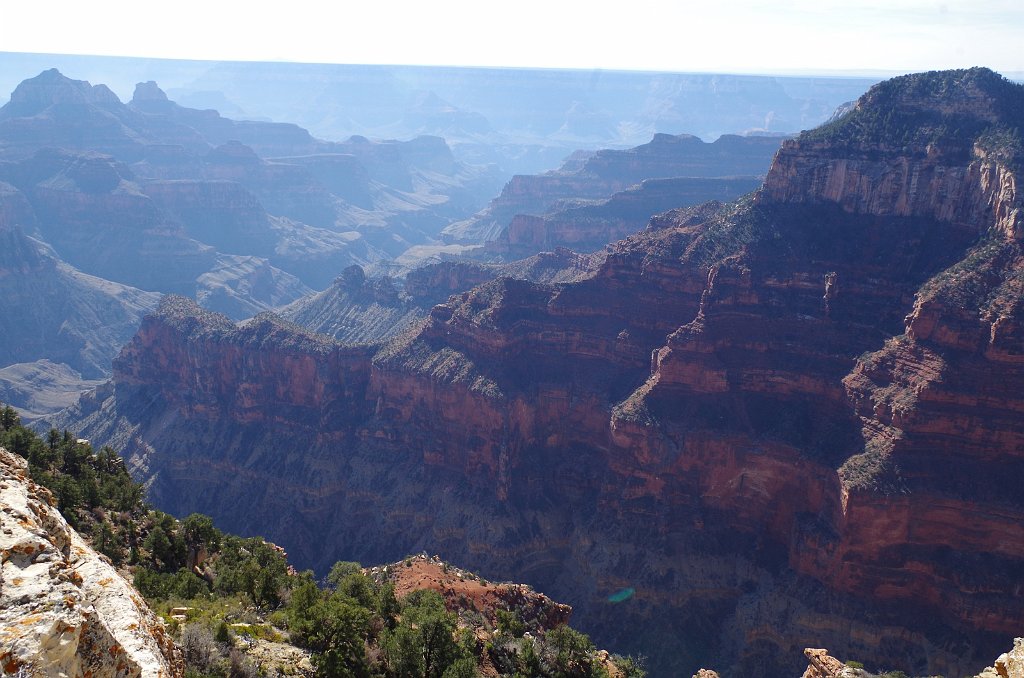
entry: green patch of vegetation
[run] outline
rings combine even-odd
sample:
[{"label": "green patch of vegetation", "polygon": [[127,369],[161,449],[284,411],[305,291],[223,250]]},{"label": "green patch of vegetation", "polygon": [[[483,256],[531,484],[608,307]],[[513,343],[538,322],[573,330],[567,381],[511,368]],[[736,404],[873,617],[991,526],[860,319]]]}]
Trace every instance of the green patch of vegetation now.
[{"label": "green patch of vegetation", "polygon": [[887,80],[871,88],[856,107],[837,119],[801,135],[801,141],[821,141],[837,147],[858,148],[879,144],[906,153],[915,149],[922,154],[929,145],[940,147],[947,156],[961,155],[970,158],[975,142],[1006,163],[1022,156],[1019,129],[1024,123],[1024,89],[986,68],[968,69],[915,74]]},{"label": "green patch of vegetation", "polygon": [[12,407],[0,407],[0,445],[27,459],[32,480],[51,491],[56,499],[58,508],[69,524],[85,536],[92,537],[96,550],[105,555],[116,565],[137,560],[140,535],[137,526],[148,510],[143,500],[143,488],[131,479],[122,460],[112,448],[104,447],[96,453],[88,442],[78,440],[69,432],[52,430],[43,438],[21,424],[20,417]]}]

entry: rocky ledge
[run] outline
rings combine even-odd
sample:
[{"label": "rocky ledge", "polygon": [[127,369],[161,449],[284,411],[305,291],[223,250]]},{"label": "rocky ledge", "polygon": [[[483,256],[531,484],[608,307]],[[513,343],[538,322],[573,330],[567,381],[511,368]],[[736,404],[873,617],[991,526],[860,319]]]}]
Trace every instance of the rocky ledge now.
[{"label": "rocky ledge", "polygon": [[130,584],[101,556],[94,552],[60,515],[50,492],[29,480],[26,460],[0,447],[0,625],[0,663],[4,675],[87,677],[91,676],[172,678],[185,675],[181,656],[161,623]]}]

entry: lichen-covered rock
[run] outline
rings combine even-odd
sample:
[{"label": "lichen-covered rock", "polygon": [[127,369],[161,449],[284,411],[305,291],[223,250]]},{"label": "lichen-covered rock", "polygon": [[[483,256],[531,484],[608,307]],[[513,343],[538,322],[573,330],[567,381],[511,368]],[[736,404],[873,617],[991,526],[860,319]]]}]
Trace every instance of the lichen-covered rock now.
[{"label": "lichen-covered rock", "polygon": [[26,460],[0,447],[0,662],[4,675],[24,671],[21,675],[82,677],[91,676],[172,678],[184,675],[181,656],[159,620],[127,581],[74,531],[55,508],[51,493],[29,480]]}]

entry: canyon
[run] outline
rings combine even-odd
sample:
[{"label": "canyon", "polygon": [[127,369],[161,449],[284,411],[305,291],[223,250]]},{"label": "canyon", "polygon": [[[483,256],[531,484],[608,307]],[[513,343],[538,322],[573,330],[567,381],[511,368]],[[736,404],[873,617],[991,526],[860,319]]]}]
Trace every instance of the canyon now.
[{"label": "canyon", "polygon": [[[504,177],[496,166],[460,161],[444,138],[426,135],[404,140],[350,136],[343,141],[324,141],[296,124],[258,120],[236,120],[176,103],[152,80],[137,83],[126,104],[108,86],[70,78],[51,67],[19,84],[0,111],[0,234],[11,242],[0,260],[0,279],[8,292],[3,308],[15,319],[0,354],[0,396],[34,418],[53,413],[111,374],[110,362],[161,294],[180,294],[238,321],[275,309],[287,317],[297,306],[317,306],[341,272],[356,265],[378,283],[377,296],[389,294],[379,281],[388,277],[396,291],[383,304],[395,304],[407,277],[425,264],[451,260],[470,251],[482,267],[490,260],[512,261],[563,245],[590,251],[642,227],[649,215],[664,208],[712,198],[728,200],[756,186],[780,140],[776,137],[725,136],[711,145],[689,135],[656,134],[652,142],[632,149],[580,152],[553,177],[525,175],[512,179],[506,193],[525,181],[535,194],[508,202],[493,228],[500,230],[519,212],[571,203],[576,212],[551,214],[557,223],[528,233],[513,224],[510,238],[483,248],[480,233],[454,243],[444,232],[476,214],[498,190]],[[421,300],[402,310],[364,309],[344,322],[350,327],[364,319],[380,328],[342,338],[380,340],[425,316],[430,304]],[[473,285],[469,282],[457,290],[443,284],[426,295],[435,302]],[[636,182],[680,173],[686,175],[628,190]],[[607,199],[607,204],[581,205],[590,197]],[[426,96],[423,107],[444,106]]]},{"label": "canyon", "polygon": [[0,286],[3,292],[3,345],[0,349],[0,396],[29,416],[44,416],[70,404],[81,391],[110,376],[110,361],[163,293],[179,293],[239,320],[292,302],[328,285],[343,267],[391,259],[414,243],[426,242],[451,219],[477,210],[500,184],[492,169],[458,163],[440,137],[381,142],[354,137],[343,143],[318,140],[297,125],[225,119],[215,111],[190,109],[171,102],[155,82],[140,82],[126,105],[108,87],[68,78],[53,68],[20,83],[0,111]]},{"label": "canyon", "polygon": [[[914,673],[973,675],[1010,644],[1024,621],[1019,575],[1024,568],[1022,417],[1022,199],[1018,191],[1024,89],[984,68],[903,76],[875,86],[841,117],[783,143],[760,190],[738,201],[676,209],[654,217],[646,228],[587,258],[558,252],[560,272],[546,278],[483,275],[400,331],[356,345],[293,323],[326,324],[296,312],[289,321],[265,312],[240,325],[183,297],[165,297],[113,362],[113,377],[50,422],[121,450],[157,505],[180,515],[200,510],[235,532],[263,534],[285,547],[299,565],[324,569],[338,558],[388,563],[414,551],[440,552],[491,579],[518,579],[572,605],[576,622],[605,648],[648,655],[653,675],[680,675],[705,665],[743,676],[797,675],[806,663],[802,648],[827,646],[838,655]],[[353,268],[338,284],[360,291],[368,280]],[[434,280],[454,280],[461,273],[442,266]]]}]

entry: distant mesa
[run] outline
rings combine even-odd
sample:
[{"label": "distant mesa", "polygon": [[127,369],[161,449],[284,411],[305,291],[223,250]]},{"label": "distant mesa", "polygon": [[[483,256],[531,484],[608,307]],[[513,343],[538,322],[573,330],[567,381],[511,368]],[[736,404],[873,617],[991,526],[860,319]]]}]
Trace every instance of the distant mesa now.
[{"label": "distant mesa", "polygon": [[132,100],[133,105],[144,101],[149,102],[153,101],[160,102],[168,101],[168,98],[164,91],[159,87],[155,81],[149,81],[142,83],[138,83],[135,88]]},{"label": "distant mesa", "polygon": [[[510,259],[561,246],[592,251],[642,228],[651,215],[672,207],[687,206],[710,200],[732,200],[757,187],[781,144],[782,138],[725,136],[710,144],[692,135],[671,135],[658,133],[648,143],[629,149],[607,149],[571,155],[559,169],[536,175],[515,175],[507,182],[500,195],[472,217],[449,225],[441,233],[448,242],[495,242],[490,252]],[[605,214],[571,215],[557,214],[598,200],[616,202]],[[647,190],[620,195],[636,185],[654,179],[677,179],[675,184],[660,183],[660,195],[656,199],[652,183]],[[633,203],[629,219],[615,212],[625,203]]]}]

